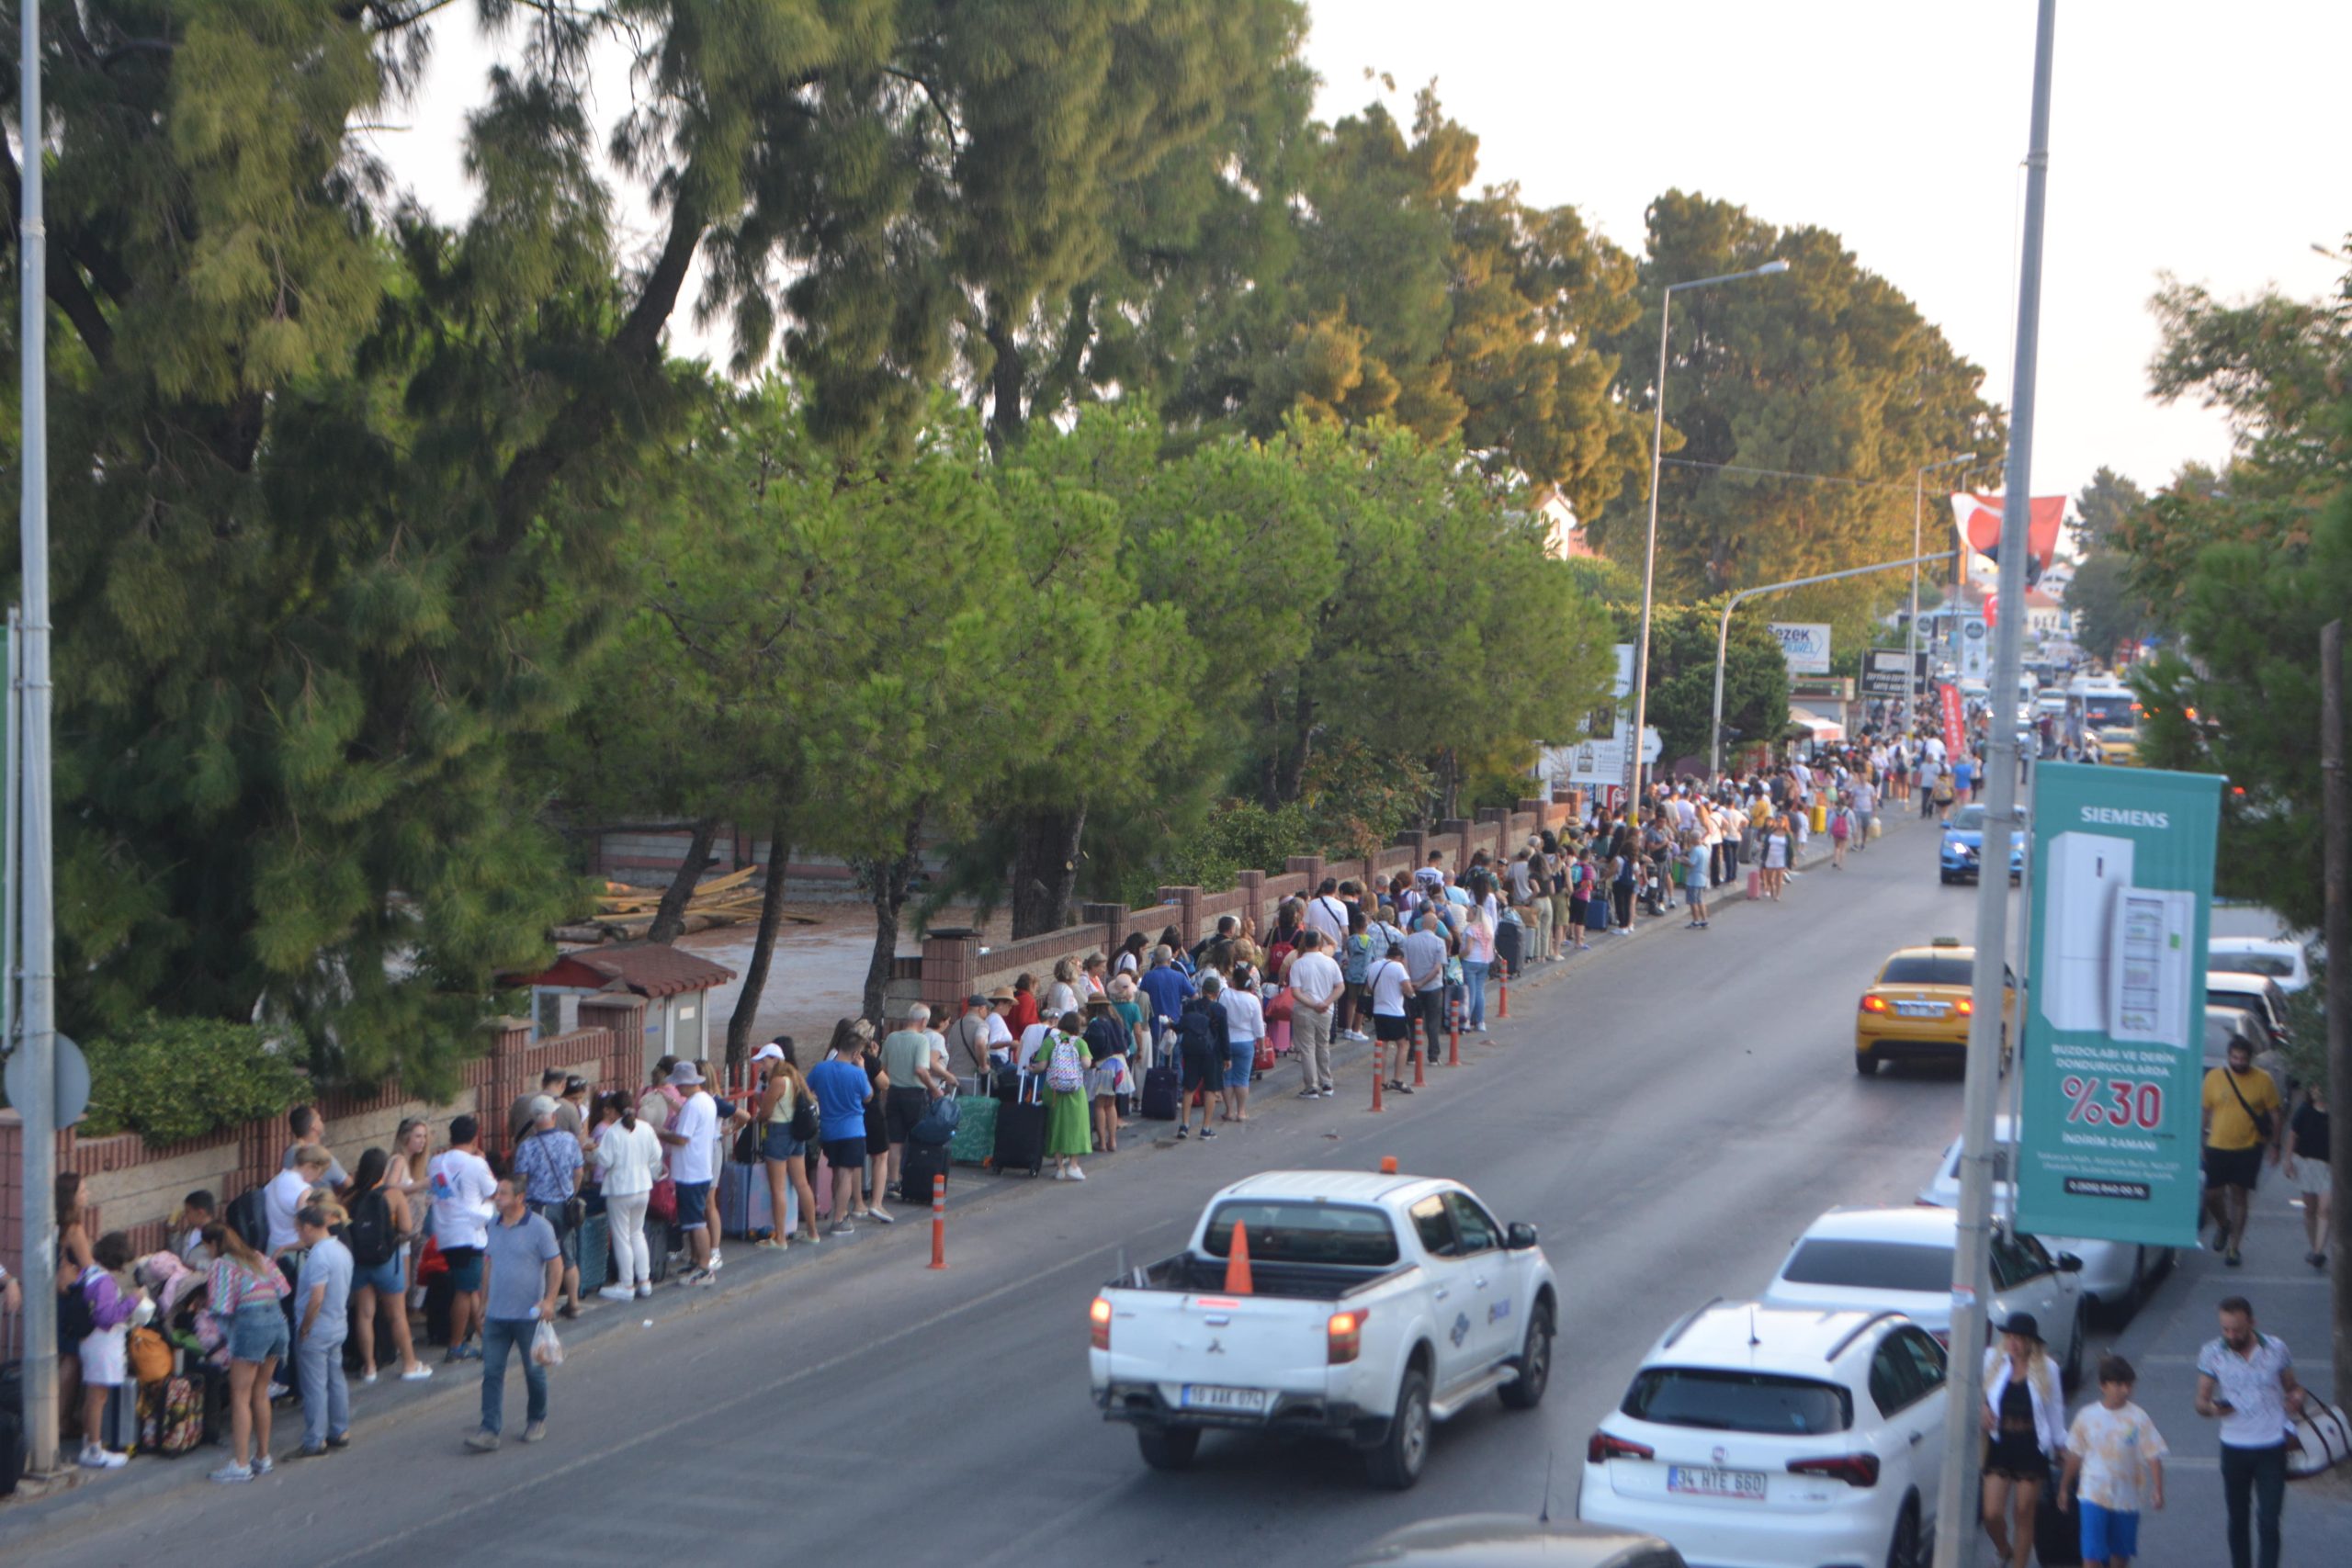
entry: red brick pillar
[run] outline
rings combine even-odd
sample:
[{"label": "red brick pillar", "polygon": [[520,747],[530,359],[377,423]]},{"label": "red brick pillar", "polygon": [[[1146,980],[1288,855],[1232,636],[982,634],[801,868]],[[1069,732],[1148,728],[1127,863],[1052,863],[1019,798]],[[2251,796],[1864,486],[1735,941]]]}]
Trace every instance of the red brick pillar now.
[{"label": "red brick pillar", "polygon": [[1242,908],[1238,912],[1253,922],[1253,929],[1262,935],[1268,929],[1269,921],[1263,904],[1263,887],[1265,873],[1256,870],[1241,870],[1237,876],[1237,886],[1245,896]]},{"label": "red brick pillar", "polygon": [[1188,945],[1198,942],[1201,937],[1199,906],[1204,892],[1197,886],[1163,886],[1159,890],[1159,902],[1176,905],[1180,909],[1179,924],[1184,942]]},{"label": "red brick pillar", "polygon": [[973,992],[978,971],[980,931],[963,928],[942,928],[927,931],[922,940],[921,985],[922,1000],[931,1008],[935,1021],[954,1019],[961,1013],[966,998]]},{"label": "red brick pillar", "polygon": [[534,1026],[530,1019],[495,1018],[486,1024],[493,1037],[492,1077],[477,1107],[484,1149],[503,1157],[509,1154],[505,1119],[507,1107],[526,1089],[537,1089],[536,1077],[527,1070]]},{"label": "red brick pillar", "polygon": [[1289,856],[1284,868],[1287,873],[1303,874],[1306,878],[1305,893],[1309,899],[1315,896],[1326,873],[1325,859],[1320,855]]},{"label": "red brick pillar", "polygon": [[605,1091],[627,1089],[634,1092],[642,1083],[649,1066],[644,1055],[643,1026],[646,999],[631,993],[604,993],[582,999],[577,1011],[581,1029],[603,1029],[608,1036],[601,1089]]}]

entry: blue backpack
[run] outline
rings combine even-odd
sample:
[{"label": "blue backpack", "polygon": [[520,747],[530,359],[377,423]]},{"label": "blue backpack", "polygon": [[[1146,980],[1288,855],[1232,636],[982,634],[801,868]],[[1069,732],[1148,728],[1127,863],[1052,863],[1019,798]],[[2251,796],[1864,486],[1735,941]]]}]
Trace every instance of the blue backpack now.
[{"label": "blue backpack", "polygon": [[912,1141],[928,1145],[943,1145],[951,1142],[960,1120],[960,1107],[956,1096],[949,1095],[933,1100],[925,1117],[911,1129],[909,1134]]}]

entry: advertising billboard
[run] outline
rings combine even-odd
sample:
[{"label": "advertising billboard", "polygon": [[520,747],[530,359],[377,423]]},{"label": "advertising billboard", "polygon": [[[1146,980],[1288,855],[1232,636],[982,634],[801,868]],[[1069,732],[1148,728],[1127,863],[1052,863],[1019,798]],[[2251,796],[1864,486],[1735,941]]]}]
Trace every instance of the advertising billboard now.
[{"label": "advertising billboard", "polygon": [[1819,623],[1768,623],[1768,628],[1781,644],[1791,674],[1827,674],[1830,669],[1830,625]]},{"label": "advertising billboard", "polygon": [[2206,944],[2222,783],[2219,776],[2051,762],[2036,768],[2032,826],[2031,992],[2025,1011],[2016,1218],[2027,1232],[2193,1247],[2198,1237]]}]

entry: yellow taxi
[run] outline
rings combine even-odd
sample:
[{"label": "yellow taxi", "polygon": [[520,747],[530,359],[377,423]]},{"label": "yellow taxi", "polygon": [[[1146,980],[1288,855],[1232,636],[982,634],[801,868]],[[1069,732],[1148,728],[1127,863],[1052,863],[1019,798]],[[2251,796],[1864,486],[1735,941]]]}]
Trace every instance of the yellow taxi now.
[{"label": "yellow taxi", "polygon": [[[1873,1075],[1883,1061],[1928,1060],[1964,1064],[1973,1005],[1973,949],[1941,937],[1928,945],[1899,948],[1886,959],[1859,1001],[1855,1030],[1855,1064],[1858,1074]],[[2006,969],[2001,1070],[2006,1071],[2009,1061],[2009,1022],[2015,1011],[2016,977]]]},{"label": "yellow taxi", "polygon": [[2109,727],[2098,730],[2094,738],[2099,760],[2103,763],[2131,766],[2139,765],[2139,734],[2136,727]]}]

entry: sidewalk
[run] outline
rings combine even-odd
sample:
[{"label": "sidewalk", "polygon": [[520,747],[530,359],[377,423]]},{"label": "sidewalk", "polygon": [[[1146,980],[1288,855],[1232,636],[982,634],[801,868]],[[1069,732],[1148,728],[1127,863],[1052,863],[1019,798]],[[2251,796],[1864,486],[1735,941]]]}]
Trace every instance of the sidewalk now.
[{"label": "sidewalk", "polygon": [[[2285,1340],[2301,1384],[2340,1404],[2350,1392],[2330,1364],[2329,1279],[2302,1261],[2305,1247],[2300,1207],[2276,1168],[2265,1167],[2239,1269],[2228,1269],[2218,1255],[2199,1249],[2177,1253],[2176,1269],[2113,1343],[2138,1372],[2137,1402],[2149,1412],[2172,1451],[2165,1461],[2166,1509],[2143,1518],[2141,1540],[2143,1568],[2205,1568],[2227,1561],[2216,1424],[2195,1415],[2196,1359],[2203,1345],[2217,1335],[2217,1303],[2230,1295],[2243,1295],[2254,1305],[2258,1329]],[[2290,1483],[2282,1516],[2282,1563],[2352,1562],[2352,1471],[2340,1466],[2324,1478]],[[2076,1406],[2097,1393],[2089,1388],[2076,1395]],[[2086,1384],[2094,1364],[2086,1356]]]}]

